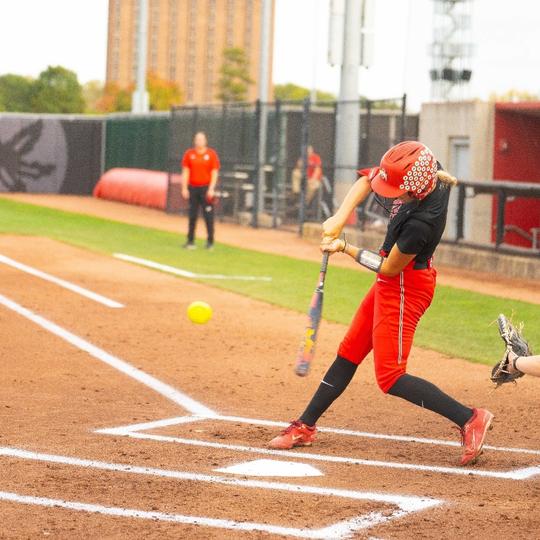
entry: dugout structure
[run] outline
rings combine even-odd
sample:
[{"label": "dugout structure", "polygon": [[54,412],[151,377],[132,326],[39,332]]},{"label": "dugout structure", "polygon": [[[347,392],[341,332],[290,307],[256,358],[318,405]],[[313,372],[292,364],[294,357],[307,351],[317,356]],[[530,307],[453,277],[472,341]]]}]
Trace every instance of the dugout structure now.
[{"label": "dugout structure", "polygon": [[420,116],[420,139],[430,147],[443,165],[459,179],[459,188],[452,191],[444,241],[538,258],[540,254],[540,102],[504,103],[491,103],[475,101],[428,103],[423,105]]}]

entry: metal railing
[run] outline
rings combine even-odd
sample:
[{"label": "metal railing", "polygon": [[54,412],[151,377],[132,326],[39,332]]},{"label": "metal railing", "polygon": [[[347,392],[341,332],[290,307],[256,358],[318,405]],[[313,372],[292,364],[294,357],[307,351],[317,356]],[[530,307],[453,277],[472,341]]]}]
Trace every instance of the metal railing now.
[{"label": "metal railing", "polygon": [[[464,226],[465,222],[466,200],[481,194],[493,195],[496,199],[495,235],[494,242],[491,246],[494,250],[540,256],[540,251],[538,247],[538,227],[532,227],[529,233],[521,229],[527,239],[532,243],[529,250],[505,243],[505,235],[509,232],[515,232],[518,227],[514,224],[507,223],[506,216],[507,204],[512,197],[540,199],[540,184],[528,182],[504,181],[460,181],[457,187],[458,191],[458,200],[456,212],[456,235],[454,241],[458,243],[464,243],[465,239]],[[540,209],[536,218],[540,225]]]},{"label": "metal railing", "polygon": [[[508,181],[476,181],[460,180],[456,188],[457,194],[457,203],[449,209],[448,222],[455,222],[455,232],[449,236],[443,237],[443,242],[497,251],[503,253],[524,255],[533,257],[540,256],[540,183]],[[377,198],[372,194],[357,210],[357,227],[363,230],[368,229],[384,229],[387,222],[391,201]],[[479,195],[490,195],[494,198],[490,202],[489,209],[482,208],[485,213],[479,221],[485,224],[486,218],[490,222],[490,228],[481,232],[478,236],[487,236],[492,240],[487,242],[473,241],[474,234],[466,235],[466,228],[468,202]],[[539,199],[535,224],[527,230],[515,223],[507,215],[507,203],[519,203],[519,199]],[[531,246],[526,246],[513,245],[506,236],[513,233]],[[475,216],[468,217],[474,223]]]}]

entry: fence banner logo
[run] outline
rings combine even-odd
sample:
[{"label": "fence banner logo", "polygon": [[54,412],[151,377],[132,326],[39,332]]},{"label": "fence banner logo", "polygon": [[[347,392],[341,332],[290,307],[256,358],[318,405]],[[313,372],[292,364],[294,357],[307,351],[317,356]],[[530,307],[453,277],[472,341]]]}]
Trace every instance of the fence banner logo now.
[{"label": "fence banner logo", "polygon": [[2,122],[2,128],[0,132],[0,191],[39,192],[58,192],[64,180],[67,167],[67,153],[65,136],[60,121],[51,121],[5,118]]}]

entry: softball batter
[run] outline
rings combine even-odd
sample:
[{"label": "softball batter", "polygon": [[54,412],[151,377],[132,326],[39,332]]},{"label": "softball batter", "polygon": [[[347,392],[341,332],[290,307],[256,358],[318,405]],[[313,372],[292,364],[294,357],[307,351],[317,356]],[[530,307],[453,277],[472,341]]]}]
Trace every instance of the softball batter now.
[{"label": "softball batter", "polygon": [[[485,409],[469,407],[457,401],[426,380],[405,373],[417,323],[431,303],[436,285],[436,273],[432,263],[432,257],[445,228],[450,188],[456,182],[455,178],[444,172],[429,149],[420,142],[407,141],[392,147],[382,158],[380,167],[361,171],[362,175],[351,188],[336,214],[323,223],[322,251],[346,253],[377,274],[375,282],[363,300],[337,352],[337,356],[303,414],[270,443],[271,447],[281,449],[312,445],[316,435],[316,422],[348,385],[361,362],[373,350],[377,383],[382,391],[442,415],[457,425],[461,433],[464,450],[461,460],[462,465],[473,464],[481,453],[485,438],[493,419],[493,414]],[[372,191],[383,197],[394,199],[387,232],[381,251],[377,253],[360,249],[338,238],[350,214]]]}]

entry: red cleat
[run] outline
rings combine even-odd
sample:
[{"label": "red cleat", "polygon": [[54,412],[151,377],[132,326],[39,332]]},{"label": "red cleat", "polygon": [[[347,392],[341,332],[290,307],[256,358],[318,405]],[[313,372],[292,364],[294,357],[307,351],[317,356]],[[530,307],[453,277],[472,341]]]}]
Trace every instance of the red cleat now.
[{"label": "red cleat", "polygon": [[464,446],[464,452],[461,461],[462,465],[474,464],[481,453],[488,430],[492,429],[492,422],[495,416],[486,409],[473,409],[473,416],[460,430],[462,438],[462,446]]},{"label": "red cleat", "polygon": [[315,426],[310,427],[297,420],[294,421],[276,437],[269,442],[269,446],[273,448],[286,450],[298,446],[310,446],[315,439],[317,431]]}]

